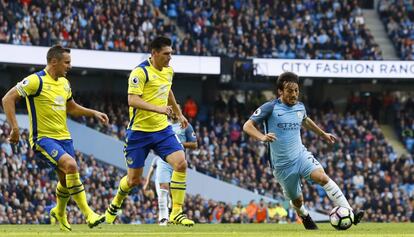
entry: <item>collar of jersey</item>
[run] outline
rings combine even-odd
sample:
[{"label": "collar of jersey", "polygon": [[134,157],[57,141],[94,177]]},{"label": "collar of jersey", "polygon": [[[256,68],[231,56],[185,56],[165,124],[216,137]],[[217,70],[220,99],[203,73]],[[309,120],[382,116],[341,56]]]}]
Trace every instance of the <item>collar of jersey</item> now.
[{"label": "collar of jersey", "polygon": [[44,71],[46,75],[42,77],[44,78],[42,79],[47,79],[49,81],[57,83],[58,82],[60,77],[56,80],[53,79],[46,69],[43,69],[43,71]]}]

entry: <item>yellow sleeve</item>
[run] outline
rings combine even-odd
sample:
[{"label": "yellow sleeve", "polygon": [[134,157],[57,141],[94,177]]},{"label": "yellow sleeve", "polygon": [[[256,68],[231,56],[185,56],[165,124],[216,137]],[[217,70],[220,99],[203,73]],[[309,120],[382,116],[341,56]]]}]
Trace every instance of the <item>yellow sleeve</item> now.
[{"label": "yellow sleeve", "polygon": [[66,79],[66,83],[67,83],[65,86],[65,90],[66,90],[68,94],[67,97],[67,101],[71,100],[72,98],[72,94],[70,82]]},{"label": "yellow sleeve", "polygon": [[21,81],[17,83],[16,87],[17,91],[20,96],[25,97],[36,94],[36,93],[38,90],[40,85],[40,81],[37,75],[33,74],[25,78]]},{"label": "yellow sleeve", "polygon": [[145,73],[143,69],[138,67],[131,72],[128,82],[128,94],[132,94],[141,95],[143,94],[144,87],[145,85],[146,77]]}]

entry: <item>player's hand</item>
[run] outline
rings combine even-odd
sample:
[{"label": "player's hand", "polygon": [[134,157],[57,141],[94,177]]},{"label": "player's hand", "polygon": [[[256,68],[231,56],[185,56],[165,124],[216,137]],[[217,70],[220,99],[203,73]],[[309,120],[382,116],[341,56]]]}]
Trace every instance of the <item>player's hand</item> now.
[{"label": "player's hand", "polygon": [[335,143],[337,139],[333,134],[329,133],[324,133],[322,136],[322,137],[326,142],[330,144],[334,144]]},{"label": "player's hand", "polygon": [[265,142],[272,142],[276,140],[277,138],[275,134],[273,133],[266,133],[268,134],[264,134],[260,139],[260,141]]},{"label": "player's hand", "polygon": [[184,115],[183,116],[182,114],[178,116],[178,120],[180,123],[181,128],[183,129],[187,128],[189,123],[187,119],[186,119]]},{"label": "player's hand", "polygon": [[13,128],[15,129],[12,129],[9,136],[8,141],[13,144],[18,144],[19,140],[19,129],[17,128]]},{"label": "player's hand", "polygon": [[108,116],[104,113],[97,111],[95,111],[94,116],[95,118],[103,124],[108,125],[109,121],[109,120]]},{"label": "player's hand", "polygon": [[163,107],[159,107],[159,111],[157,111],[161,114],[164,114],[168,116],[171,116],[173,112],[172,106],[161,106]]}]

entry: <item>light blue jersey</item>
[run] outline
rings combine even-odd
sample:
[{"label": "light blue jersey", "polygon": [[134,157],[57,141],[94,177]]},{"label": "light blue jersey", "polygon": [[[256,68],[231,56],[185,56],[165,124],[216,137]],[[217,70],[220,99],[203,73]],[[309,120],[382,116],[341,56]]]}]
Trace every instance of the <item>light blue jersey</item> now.
[{"label": "light blue jersey", "polygon": [[273,168],[273,173],[276,179],[280,184],[286,197],[292,201],[301,196],[300,177],[310,180],[310,174],[316,169],[323,168],[320,164],[314,157],[302,144],[300,130],[302,125],[302,121],[307,118],[306,109],[302,103],[298,103],[293,106],[286,105],[279,99],[265,103],[259,107],[249,119],[253,121],[257,124],[265,124],[265,133],[274,133],[277,139],[270,143],[270,151],[271,161]]},{"label": "light blue jersey", "polygon": [[266,133],[274,133],[278,139],[271,143],[270,142],[271,159],[273,167],[284,167],[288,166],[298,158],[306,149],[302,143],[300,130],[302,125],[302,121],[307,117],[306,110],[303,104],[300,102],[292,106],[285,105],[279,98],[275,100],[271,101],[264,104],[257,109],[250,118],[253,121],[257,124],[261,124],[264,123]]},{"label": "light blue jersey", "polygon": [[194,142],[196,141],[196,137],[194,131],[194,130],[191,124],[190,124],[186,127],[188,128],[182,129],[180,124],[179,122],[177,123],[171,123],[172,128],[175,133],[178,137],[181,142],[181,143],[188,142]]}]

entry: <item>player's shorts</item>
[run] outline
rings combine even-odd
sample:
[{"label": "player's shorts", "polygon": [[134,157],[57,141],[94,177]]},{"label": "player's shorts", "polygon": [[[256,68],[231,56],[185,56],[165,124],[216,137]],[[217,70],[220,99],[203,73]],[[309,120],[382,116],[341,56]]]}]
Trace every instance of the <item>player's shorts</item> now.
[{"label": "player's shorts", "polygon": [[59,159],[66,153],[75,158],[75,152],[72,139],[58,140],[44,137],[37,141],[35,147],[35,153],[38,159],[42,162],[48,166],[56,169],[58,164]]},{"label": "player's shorts", "polygon": [[146,157],[147,157],[151,149],[159,156],[164,160],[165,160],[167,156],[179,150],[183,150],[183,146],[176,135],[172,130],[171,126],[169,126],[161,131],[153,132],[148,132],[128,130],[127,129],[125,145],[124,148],[124,153],[127,165],[130,168],[141,168],[144,166]]},{"label": "player's shorts", "polygon": [[305,178],[306,180],[311,181],[310,175],[314,170],[319,168],[323,168],[310,152],[304,151],[298,158],[294,163],[287,167],[274,167],[273,172],[274,176],[281,186],[283,190],[285,197],[291,200],[294,200],[301,196],[302,192],[301,187],[301,177]]}]

